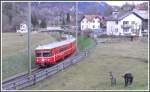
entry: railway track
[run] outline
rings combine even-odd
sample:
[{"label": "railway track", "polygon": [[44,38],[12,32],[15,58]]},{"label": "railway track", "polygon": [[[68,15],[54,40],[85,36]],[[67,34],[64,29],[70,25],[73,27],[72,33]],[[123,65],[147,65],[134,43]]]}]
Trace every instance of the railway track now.
[{"label": "railway track", "polygon": [[83,53],[79,53],[81,54],[71,56],[67,58],[61,62],[51,67],[50,67],[43,69],[45,68],[40,69],[42,68],[37,68],[31,71],[33,72],[29,75],[28,73],[23,74],[19,76],[14,77],[6,80],[2,82],[2,89],[5,90],[11,90],[22,89],[28,86],[32,85],[41,80],[49,76],[54,74],[59,71],[64,69],[77,62],[79,58],[80,60],[84,54]]},{"label": "railway track", "polygon": [[55,65],[50,67],[44,68],[37,68],[33,69],[31,74],[30,75],[27,73],[22,74],[18,76],[14,77],[11,78],[3,81],[2,84],[2,90],[17,90],[22,89],[28,86],[33,85],[42,80],[48,77],[53,75],[59,71],[60,71],[78,62],[82,59],[87,56],[87,54],[91,52],[92,48],[95,47],[95,43],[92,47],[91,45],[91,48],[85,49],[84,51],[77,53],[79,54],[74,54],[67,58]]}]

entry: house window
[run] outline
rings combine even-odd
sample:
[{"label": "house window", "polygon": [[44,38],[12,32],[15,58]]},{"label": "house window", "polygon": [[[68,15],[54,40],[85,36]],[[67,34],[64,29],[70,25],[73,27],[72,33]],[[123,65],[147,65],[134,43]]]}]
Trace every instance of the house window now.
[{"label": "house window", "polygon": [[82,30],[84,28],[83,24],[82,26]]},{"label": "house window", "polygon": [[131,24],[135,24],[135,21],[131,21]]},{"label": "house window", "polygon": [[131,32],[133,32],[135,28],[135,21],[131,21]]},{"label": "house window", "polygon": [[129,32],[129,29],[125,28],[127,29],[123,29],[123,32]]},{"label": "house window", "polygon": [[95,25],[93,25],[93,28],[95,28]]},{"label": "house window", "polygon": [[123,24],[129,24],[129,21],[123,21]]},{"label": "house window", "polygon": [[115,28],[115,32],[117,33],[118,32],[118,28]]},{"label": "house window", "polygon": [[116,24],[118,24],[118,21],[115,21]]}]

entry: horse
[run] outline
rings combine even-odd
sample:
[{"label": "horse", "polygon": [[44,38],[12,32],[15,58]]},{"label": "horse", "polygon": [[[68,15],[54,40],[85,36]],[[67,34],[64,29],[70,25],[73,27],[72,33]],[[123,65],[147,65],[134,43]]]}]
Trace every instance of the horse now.
[{"label": "horse", "polygon": [[132,73],[125,73],[123,77],[124,77],[125,85],[126,88],[127,86],[132,84],[133,82],[133,77]]}]

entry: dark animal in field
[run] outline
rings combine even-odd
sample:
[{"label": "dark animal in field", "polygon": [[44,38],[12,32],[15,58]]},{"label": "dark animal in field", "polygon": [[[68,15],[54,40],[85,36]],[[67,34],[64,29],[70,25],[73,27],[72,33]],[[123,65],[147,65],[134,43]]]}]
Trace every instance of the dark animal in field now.
[{"label": "dark animal in field", "polygon": [[127,86],[132,84],[133,82],[133,77],[132,73],[125,73],[123,77],[124,77],[125,85],[126,88]]},{"label": "dark animal in field", "polygon": [[111,84],[111,86],[115,86],[116,84],[116,78],[113,73],[114,72],[109,72],[110,76]]}]

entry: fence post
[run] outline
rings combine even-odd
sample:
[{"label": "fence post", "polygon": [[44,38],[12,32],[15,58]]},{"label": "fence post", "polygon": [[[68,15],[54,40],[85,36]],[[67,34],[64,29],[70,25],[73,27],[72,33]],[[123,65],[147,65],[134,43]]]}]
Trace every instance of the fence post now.
[{"label": "fence post", "polygon": [[16,83],[15,82],[13,83],[14,89],[16,89]]},{"label": "fence post", "polygon": [[34,77],[34,82],[33,80],[34,84],[33,82],[34,86],[36,83],[36,75],[34,75],[33,79]]},{"label": "fence post", "polygon": [[30,85],[32,84],[32,76],[30,74],[27,78]]},{"label": "fence post", "polygon": [[73,65],[73,59],[71,59],[71,65]]},{"label": "fence post", "polygon": [[62,72],[64,68],[64,61],[62,64],[63,69],[62,67]]},{"label": "fence post", "polygon": [[46,78],[48,75],[48,73],[46,69]]},{"label": "fence post", "polygon": [[85,55],[86,57],[88,53],[86,49],[85,51]]},{"label": "fence post", "polygon": [[57,67],[57,73],[59,71],[58,68],[58,64]]}]

